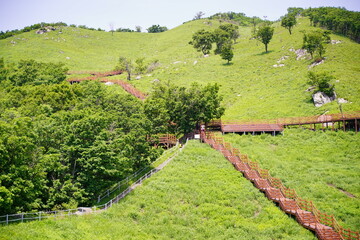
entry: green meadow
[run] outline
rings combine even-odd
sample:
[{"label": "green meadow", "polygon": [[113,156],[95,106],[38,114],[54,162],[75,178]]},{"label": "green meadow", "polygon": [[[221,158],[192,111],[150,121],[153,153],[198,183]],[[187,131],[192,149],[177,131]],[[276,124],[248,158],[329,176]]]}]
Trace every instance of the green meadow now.
[{"label": "green meadow", "polygon": [[271,202],[237,171],[233,167],[220,153],[197,141],[190,141],[183,151],[161,171],[146,181],[123,200],[106,211],[98,214],[66,218],[61,220],[47,220],[16,224],[2,227],[0,233],[0,239],[95,239],[127,239],[257,239],[316,239],[312,233],[299,225],[295,220],[284,213]]},{"label": "green meadow", "polygon": [[[102,71],[114,69],[120,55],[134,60],[142,57],[148,63],[158,60],[161,65],[153,73],[145,74],[137,81],[134,76],[131,83],[144,92],[151,92],[152,83],[156,79],[165,82],[169,81],[177,85],[188,86],[193,82],[198,82],[202,84],[215,83],[220,84],[226,110],[224,119],[269,119],[293,116],[308,116],[326,113],[339,113],[339,106],[335,101],[316,109],[311,101],[311,93],[305,91],[308,87],[306,74],[313,60],[308,59],[296,60],[296,54],[289,49],[300,49],[302,45],[302,31],[312,29],[307,18],[300,18],[291,36],[279,23],[274,23],[275,30],[273,38],[269,45],[269,52],[265,53],[264,45],[251,37],[252,27],[239,27],[240,37],[234,47],[234,58],[229,66],[218,55],[211,54],[206,59],[188,44],[193,33],[202,28],[211,30],[219,26],[219,21],[204,19],[188,22],[174,29],[161,33],[114,33],[93,31],[69,27],[64,27],[61,32],[55,31],[40,35],[33,31],[0,41],[0,57],[4,57],[6,62],[15,62],[21,59],[31,58],[41,61],[65,62],[70,70],[85,70]],[[330,39],[342,41],[338,44],[327,44],[324,63],[311,69],[315,71],[329,71],[335,78],[332,83],[339,98],[344,98],[350,102],[342,105],[343,111],[360,111],[360,81],[358,77],[360,68],[360,49],[358,44],[344,37],[332,34]],[[279,64],[285,64],[281,67],[273,67]],[[125,79],[126,75],[115,77]],[[286,58],[278,63],[282,57]]]}]

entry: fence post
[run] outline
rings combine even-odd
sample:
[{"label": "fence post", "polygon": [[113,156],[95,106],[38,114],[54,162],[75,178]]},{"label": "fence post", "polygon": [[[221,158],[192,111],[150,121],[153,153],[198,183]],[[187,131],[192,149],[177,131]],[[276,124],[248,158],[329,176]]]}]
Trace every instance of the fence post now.
[{"label": "fence post", "polygon": [[109,197],[109,188],[107,191],[107,197]]},{"label": "fence post", "polygon": [[24,214],[22,214],[21,217],[21,222],[23,222]]},{"label": "fence post", "polygon": [[8,213],[6,216],[6,224],[8,224]]},{"label": "fence post", "polygon": [[98,201],[97,201],[99,204],[100,200],[100,194],[98,197]]},{"label": "fence post", "polygon": [[39,222],[41,219],[41,212],[39,212]]}]

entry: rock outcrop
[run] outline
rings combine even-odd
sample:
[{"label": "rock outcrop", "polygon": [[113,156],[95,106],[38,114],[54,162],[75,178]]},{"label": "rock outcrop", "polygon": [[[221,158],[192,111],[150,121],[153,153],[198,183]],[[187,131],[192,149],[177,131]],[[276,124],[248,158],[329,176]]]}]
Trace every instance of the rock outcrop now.
[{"label": "rock outcrop", "polygon": [[313,99],[313,100],[315,107],[320,107],[325,104],[335,100],[336,99],[336,95],[334,92],[334,96],[329,97],[328,95],[323,92],[317,92],[312,95]]}]

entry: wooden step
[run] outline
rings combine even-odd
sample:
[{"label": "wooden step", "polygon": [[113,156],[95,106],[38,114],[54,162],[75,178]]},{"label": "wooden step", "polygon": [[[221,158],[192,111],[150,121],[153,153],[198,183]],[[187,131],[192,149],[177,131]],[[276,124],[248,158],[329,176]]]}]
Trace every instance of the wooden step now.
[{"label": "wooden step", "polygon": [[250,167],[248,166],[249,165],[243,162],[238,162],[235,164],[235,168],[239,171],[242,172],[249,171],[250,169]]},{"label": "wooden step", "polygon": [[299,223],[306,228],[310,229],[314,231],[315,231],[317,224],[319,224],[319,223],[315,216],[312,212],[310,212],[303,210],[298,210],[296,213],[296,218]]},{"label": "wooden step", "polygon": [[232,156],[228,156],[227,159],[235,166],[236,163],[240,163],[240,159],[236,156],[230,155]]},{"label": "wooden step", "polygon": [[280,189],[274,188],[269,188],[265,189],[265,194],[267,197],[269,199],[276,202],[280,202],[283,198],[285,198],[283,194]]},{"label": "wooden step", "polygon": [[301,209],[300,208],[297,204],[295,200],[287,198],[284,198],[280,200],[279,203],[280,208],[285,212],[292,215],[296,215],[296,212]]},{"label": "wooden step", "polygon": [[262,191],[265,191],[265,189],[270,188],[271,188],[270,182],[266,179],[261,178],[259,179],[255,179],[254,181],[254,185],[259,189]]},{"label": "wooden step", "polygon": [[328,226],[321,224],[317,224],[315,230],[316,236],[317,236],[319,240],[341,240],[343,239],[339,233],[337,232],[332,228]]},{"label": "wooden step", "polygon": [[245,177],[249,180],[252,181],[256,180],[254,179],[259,179],[261,178],[259,174],[256,170],[248,170],[243,172]]}]

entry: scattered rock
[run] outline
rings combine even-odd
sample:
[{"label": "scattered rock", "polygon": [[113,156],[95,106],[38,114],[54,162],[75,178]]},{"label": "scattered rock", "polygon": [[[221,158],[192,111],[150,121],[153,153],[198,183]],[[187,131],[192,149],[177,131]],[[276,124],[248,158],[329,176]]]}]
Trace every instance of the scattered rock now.
[{"label": "scattered rock", "polygon": [[337,101],[339,103],[348,103],[348,101],[346,99],[342,98],[338,98]]},{"label": "scattered rock", "polygon": [[14,45],[16,44],[16,42],[12,40],[10,43]]},{"label": "scattered rock", "polygon": [[339,44],[343,42],[339,40],[331,40],[331,44]]},{"label": "scattered rock", "polygon": [[153,75],[151,74],[147,74],[148,77],[151,77]]},{"label": "scattered rock", "polygon": [[273,65],[273,67],[282,67],[286,65],[284,64],[277,64]]},{"label": "scattered rock", "polygon": [[141,76],[138,76],[134,79],[139,80],[141,79]]},{"label": "scattered rock", "polygon": [[154,79],[152,82],[152,83],[159,82],[161,81],[158,79]]},{"label": "scattered rock", "polygon": [[65,53],[64,52],[60,50],[59,53],[61,54]]},{"label": "scattered rock", "polygon": [[112,85],[115,83],[111,82],[106,82],[105,85],[109,85],[107,86]]},{"label": "scattered rock", "polygon": [[296,60],[306,59],[307,57],[307,50],[303,49],[294,50],[296,49],[292,48],[290,48],[292,49],[289,49],[289,51],[293,52],[297,55]]},{"label": "scattered rock", "polygon": [[310,69],[323,63],[324,63],[324,59],[320,60],[322,61],[316,61],[307,67]]},{"label": "scattered rock", "polygon": [[43,34],[51,31],[55,31],[57,29],[51,26],[47,26],[45,27],[44,27],[36,31],[36,34]]},{"label": "scattered rock", "polygon": [[282,57],[276,62],[279,63],[289,58],[290,57],[286,55]]},{"label": "scattered rock", "polygon": [[173,62],[173,64],[177,64],[182,62],[180,61],[175,61],[177,62]]},{"label": "scattered rock", "polygon": [[311,92],[316,89],[316,86],[310,86],[309,88],[304,91],[308,92]]},{"label": "scattered rock", "polygon": [[320,107],[325,104],[335,100],[336,98],[336,94],[333,95],[335,96],[330,97],[324,93],[322,92],[316,92],[316,93],[312,95],[313,100],[315,107]]},{"label": "scattered rock", "polygon": [[199,61],[194,61],[193,65],[196,65],[198,62]]},{"label": "scattered rock", "polygon": [[67,57],[65,58],[69,60],[70,58],[71,57]]},{"label": "scattered rock", "polygon": [[334,81],[337,83],[341,81],[339,80]]},{"label": "scattered rock", "polygon": [[210,56],[209,54],[206,54],[202,57],[206,58]]}]

